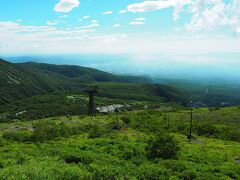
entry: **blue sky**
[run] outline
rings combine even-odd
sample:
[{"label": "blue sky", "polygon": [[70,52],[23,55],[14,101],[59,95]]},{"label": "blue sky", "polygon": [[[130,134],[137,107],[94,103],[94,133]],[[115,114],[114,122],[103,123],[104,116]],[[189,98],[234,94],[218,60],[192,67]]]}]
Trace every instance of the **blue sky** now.
[{"label": "blue sky", "polygon": [[165,53],[179,53],[183,54],[196,53],[236,53],[240,52],[240,0],[156,0],[152,1],[136,0],[38,0],[0,0],[0,54],[53,54],[102,53],[111,54],[128,53],[137,55],[140,53],[152,54]]}]

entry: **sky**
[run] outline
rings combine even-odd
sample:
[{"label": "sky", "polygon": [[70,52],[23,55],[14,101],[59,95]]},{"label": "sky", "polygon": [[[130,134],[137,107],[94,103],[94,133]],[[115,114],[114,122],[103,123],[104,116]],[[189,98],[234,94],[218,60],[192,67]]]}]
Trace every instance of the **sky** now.
[{"label": "sky", "polygon": [[[56,0],[0,0],[0,55],[52,54],[98,54],[121,54],[125,53],[133,55],[141,59],[145,58],[140,54],[149,54],[157,56],[157,54],[162,53],[184,60],[185,56],[191,58],[196,54],[211,54],[224,53],[228,57],[226,54],[238,54],[236,59],[240,57],[240,0],[150,0],[146,1],[142,0]],[[208,61],[209,57],[205,57],[205,61]]]}]

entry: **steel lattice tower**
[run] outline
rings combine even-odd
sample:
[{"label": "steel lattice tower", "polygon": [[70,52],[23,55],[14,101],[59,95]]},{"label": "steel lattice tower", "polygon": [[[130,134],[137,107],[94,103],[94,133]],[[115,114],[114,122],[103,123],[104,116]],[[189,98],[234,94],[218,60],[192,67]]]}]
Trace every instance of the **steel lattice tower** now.
[{"label": "steel lattice tower", "polygon": [[85,88],[84,91],[86,93],[89,95],[89,99],[88,112],[88,116],[93,117],[94,115],[94,93],[95,95],[98,91],[96,90],[98,89],[97,86],[89,86]]}]

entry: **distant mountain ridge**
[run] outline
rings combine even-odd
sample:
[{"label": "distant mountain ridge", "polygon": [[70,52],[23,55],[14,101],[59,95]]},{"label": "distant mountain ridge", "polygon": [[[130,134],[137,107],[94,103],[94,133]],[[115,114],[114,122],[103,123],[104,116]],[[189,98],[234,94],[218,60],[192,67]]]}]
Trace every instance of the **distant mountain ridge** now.
[{"label": "distant mountain ridge", "polygon": [[138,76],[134,76],[116,75],[102,71],[92,68],[73,65],[58,65],[42,63],[28,62],[26,63],[18,63],[17,65],[21,67],[25,68],[31,71],[33,70],[38,73],[41,74],[49,74],[59,76],[64,76],[64,77],[73,79],[82,78],[83,82],[85,79],[83,78],[91,78],[86,76],[91,76],[92,80],[92,81],[99,82],[117,82],[138,83],[148,83],[153,81],[150,78]]},{"label": "distant mountain ridge", "polygon": [[6,61],[0,58],[0,103],[5,104],[16,100],[25,98],[40,94],[45,94],[56,91],[66,91],[79,90],[87,84],[96,83],[106,82],[127,83],[152,83],[151,79],[144,77],[125,76],[119,75],[115,75],[102,71],[91,68],[83,67],[79,66],[65,65],[58,65],[38,63],[31,62],[27,63],[22,63],[14,64]]}]

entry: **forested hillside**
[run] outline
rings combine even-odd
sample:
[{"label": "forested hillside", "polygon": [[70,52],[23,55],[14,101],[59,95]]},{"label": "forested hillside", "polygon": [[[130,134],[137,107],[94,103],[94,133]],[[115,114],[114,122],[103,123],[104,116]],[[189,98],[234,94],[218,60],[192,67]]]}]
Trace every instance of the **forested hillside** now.
[{"label": "forested hillside", "polygon": [[[83,92],[84,88],[88,85],[93,85],[98,87],[98,92],[96,95],[96,105],[109,105],[115,103],[123,104],[127,103],[130,104],[132,109],[138,107],[141,109],[148,106],[158,106],[163,103],[172,102],[176,104],[181,104],[186,100],[182,97],[182,93],[170,86],[158,84],[152,84],[150,79],[144,77],[124,76],[115,75],[105,72],[89,68],[77,66],[45,64],[32,63],[14,64],[1,60],[0,69],[1,76],[0,81],[0,101],[1,105],[0,110],[0,121],[7,121],[17,119],[34,119],[62,115],[77,115],[86,113],[87,101],[88,95]],[[16,116],[19,112],[26,112],[17,116]]]},{"label": "forested hillside", "polygon": [[14,100],[23,98],[38,94],[42,94],[53,91],[55,89],[54,84],[51,84],[46,81],[42,78],[33,73],[31,73],[28,71],[14,64],[9,63],[1,59],[0,60],[0,103],[3,104],[14,101]]},{"label": "forested hillside", "polygon": [[57,91],[65,92],[66,91],[72,91],[76,90],[80,91],[85,85],[97,82],[113,82],[140,83],[148,83],[152,80],[144,77],[124,76],[114,75],[109,73],[89,68],[77,66],[43,64],[33,63],[13,64],[6,61],[0,59],[0,71],[1,75],[0,82],[0,104],[6,104],[12,102],[16,100],[23,99],[35,95],[44,94]]},{"label": "forested hillside", "polygon": [[54,76],[57,80],[63,76],[67,78],[69,78],[73,81],[76,81],[81,83],[98,82],[126,82],[143,83],[147,83],[152,81],[151,79],[144,77],[127,76],[113,75],[113,74],[98,70],[91,68],[78,66],[68,65],[55,65],[51,64],[37,63],[30,62],[28,63],[23,63],[17,64],[17,65],[30,71],[33,71],[41,75]]},{"label": "forested hillside", "polygon": [[239,92],[240,90],[240,86],[239,82],[235,81],[235,82],[231,81],[229,82],[225,80],[206,81],[204,80],[201,81],[197,80],[191,80],[193,81],[188,80],[166,79],[154,79],[154,82],[156,82],[170,86],[174,87],[180,91],[183,92],[185,98],[187,98],[192,101],[194,106],[197,107],[209,107],[209,106],[213,107],[232,106],[239,105],[240,103],[240,96]]}]

